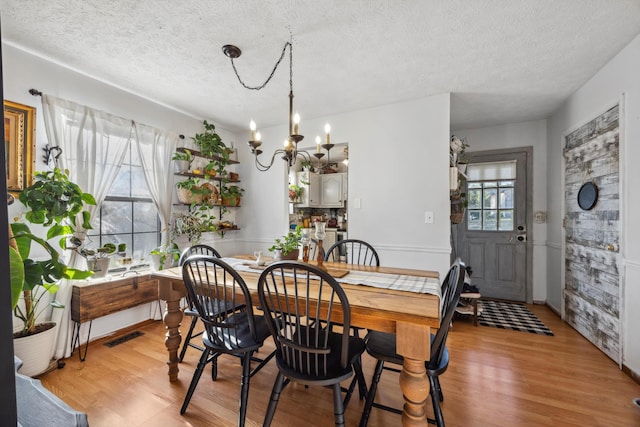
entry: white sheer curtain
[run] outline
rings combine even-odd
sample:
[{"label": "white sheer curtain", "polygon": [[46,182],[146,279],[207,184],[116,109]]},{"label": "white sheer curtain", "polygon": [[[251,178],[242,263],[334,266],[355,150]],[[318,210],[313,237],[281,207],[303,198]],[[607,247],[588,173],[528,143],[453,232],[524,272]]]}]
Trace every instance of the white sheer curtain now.
[{"label": "white sheer curtain", "polygon": [[[92,194],[98,205],[88,207],[93,219],[110,186],[116,177],[132,138],[133,122],[107,113],[48,95],[43,95],[42,100],[46,133],[50,146],[59,146],[63,152],[56,162],[58,167],[70,170],[70,180],[78,184],[83,191]],[[52,318],[58,325],[58,337],[55,352],[55,358],[69,357],[70,351],[70,304],[72,287],[70,283],[61,283],[56,299],[66,306],[63,310],[53,310]],[[72,253],[69,265],[78,268],[85,268],[84,262],[76,253]]]},{"label": "white sheer curtain", "polygon": [[172,199],[174,184],[172,170],[172,157],[177,146],[179,137],[177,133],[157,129],[139,124],[134,124],[134,134],[146,182],[152,198],[160,216],[162,233],[162,244],[168,244],[170,240],[169,227],[171,216]]}]

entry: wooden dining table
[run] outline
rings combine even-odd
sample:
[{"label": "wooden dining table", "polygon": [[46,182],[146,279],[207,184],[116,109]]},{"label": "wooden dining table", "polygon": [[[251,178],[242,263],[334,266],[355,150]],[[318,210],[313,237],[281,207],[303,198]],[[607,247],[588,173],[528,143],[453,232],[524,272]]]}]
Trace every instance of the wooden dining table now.
[{"label": "wooden dining table", "polygon": [[[351,306],[351,326],[397,334],[397,353],[403,356],[404,360],[399,381],[404,400],[402,426],[424,426],[426,422],[424,406],[429,394],[429,383],[425,369],[425,362],[430,356],[430,336],[431,328],[439,328],[440,297],[432,294],[403,291],[363,285],[342,284]],[[186,295],[181,266],[152,273],[152,277],[158,280],[158,297],[167,303],[163,319],[166,327],[165,344],[169,354],[169,381],[178,380],[179,366],[178,350],[181,342],[180,327],[183,317],[181,301]],[[337,277],[343,275],[346,271],[383,273],[399,275],[425,277],[439,280],[438,273],[433,271],[387,267],[365,266],[325,262],[324,266]],[[238,271],[250,290],[254,306],[259,307],[258,290],[258,280],[261,270],[256,268],[255,271]]]}]

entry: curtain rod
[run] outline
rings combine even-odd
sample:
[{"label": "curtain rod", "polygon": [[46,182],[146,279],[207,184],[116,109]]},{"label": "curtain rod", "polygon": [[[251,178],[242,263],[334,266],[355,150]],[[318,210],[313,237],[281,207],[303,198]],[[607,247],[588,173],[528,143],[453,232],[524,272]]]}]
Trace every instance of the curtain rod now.
[{"label": "curtain rod", "polygon": [[[33,88],[29,90],[29,93],[34,96],[42,96],[42,92],[36,89]],[[185,139],[185,136],[182,134],[180,134],[179,137],[181,139]]]}]

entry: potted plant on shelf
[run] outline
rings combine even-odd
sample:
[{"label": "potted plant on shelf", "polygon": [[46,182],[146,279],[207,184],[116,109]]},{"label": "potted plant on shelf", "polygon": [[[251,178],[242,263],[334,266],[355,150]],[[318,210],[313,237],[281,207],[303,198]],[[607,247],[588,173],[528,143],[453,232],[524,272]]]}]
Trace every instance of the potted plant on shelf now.
[{"label": "potted plant on shelf", "polygon": [[181,181],[176,184],[179,203],[190,204],[202,204],[205,198],[212,194],[212,186],[202,185],[204,184],[201,179],[193,177]]},{"label": "potted plant on shelf", "polygon": [[299,256],[299,247],[302,236],[301,235],[301,226],[296,226],[295,230],[290,230],[286,235],[281,238],[276,238],[274,244],[268,250],[274,253],[274,258],[277,260],[297,260]]},{"label": "potted plant on shelf", "polygon": [[190,213],[178,213],[174,214],[171,226],[171,234],[174,236],[179,236],[181,235],[186,236],[190,243],[191,244],[197,244],[200,240],[202,236],[202,232],[207,230],[203,230],[203,225],[197,216]]},{"label": "potted plant on shelf", "polygon": [[204,171],[205,175],[207,175],[211,177],[215,177],[217,174],[217,162],[212,161],[208,161],[210,162],[204,167]]},{"label": "potted plant on shelf", "polygon": [[221,202],[223,206],[239,206],[244,192],[245,190],[235,185],[231,185],[227,186],[223,185],[220,192]]},{"label": "potted plant on shelf", "polygon": [[[39,318],[49,306],[56,307],[64,307],[58,301],[45,298],[49,294],[54,295],[58,288],[58,282],[62,279],[84,279],[92,276],[92,272],[68,267],[58,251],[48,240],[58,239],[57,245],[65,250],[68,246],[68,239],[73,236],[78,219],[81,218],[83,229],[90,229],[90,215],[85,205],[95,205],[95,199],[91,194],[83,192],[78,185],[68,180],[68,172],[56,168],[47,172],[37,172],[34,176],[34,183],[21,192],[19,199],[28,210],[16,218],[16,222],[10,224],[9,232],[12,305],[14,315],[23,322],[22,329],[14,334],[14,353],[23,360],[24,364],[20,371],[26,375],[36,375],[46,370],[51,359],[55,334],[55,322],[42,322]],[[33,233],[25,222],[19,221],[23,216],[27,223],[45,226],[46,237],[41,237]],[[31,259],[32,243],[40,247],[42,255]]]},{"label": "potted plant on shelf", "polygon": [[226,146],[219,135],[215,130],[215,125],[204,120],[203,123],[205,129],[203,133],[196,134],[192,139],[195,144],[199,147],[202,155],[210,157],[220,157],[228,162],[231,149]]},{"label": "potted plant on shelf", "polygon": [[193,156],[190,150],[186,149],[181,150],[183,151],[176,151],[171,159],[175,161],[174,162],[177,173],[185,173],[189,171],[191,163],[193,160]]},{"label": "potted plant on shelf", "polygon": [[300,202],[301,198],[304,188],[299,186],[295,184],[291,184],[290,186],[289,184],[289,191],[288,193],[290,202],[295,203]]}]

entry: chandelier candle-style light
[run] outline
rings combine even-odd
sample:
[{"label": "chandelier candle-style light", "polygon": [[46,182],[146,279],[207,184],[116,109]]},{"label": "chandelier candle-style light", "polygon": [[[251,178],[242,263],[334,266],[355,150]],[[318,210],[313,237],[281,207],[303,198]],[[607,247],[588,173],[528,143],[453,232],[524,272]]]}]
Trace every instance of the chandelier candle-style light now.
[{"label": "chandelier candle-style light", "polygon": [[[259,148],[262,144],[261,136],[257,129],[256,124],[252,119],[250,123],[251,139],[248,143],[254,156],[256,166],[258,170],[263,171],[270,169],[277,155],[282,155],[282,159],[286,161],[289,168],[295,164],[298,157],[310,162],[312,156],[307,152],[303,150],[298,150],[298,143],[304,139],[303,135],[299,134],[300,115],[297,113],[293,114],[293,77],[292,42],[286,42],[283,48],[281,55],[270,74],[264,83],[258,86],[249,86],[242,81],[236,69],[234,60],[241,56],[241,50],[237,47],[233,45],[224,45],[222,48],[224,54],[229,57],[235,74],[242,86],[251,90],[259,90],[265,87],[269,82],[273,76],[277,68],[284,57],[287,48],[289,48],[289,67],[290,75],[289,84],[290,88],[289,97],[289,115],[288,119],[289,129],[289,135],[284,141],[283,148],[275,150],[271,158],[270,162],[263,164],[258,157],[264,152]],[[325,127],[327,143],[322,146],[329,145],[330,138],[329,133],[330,128],[328,124]]]}]

